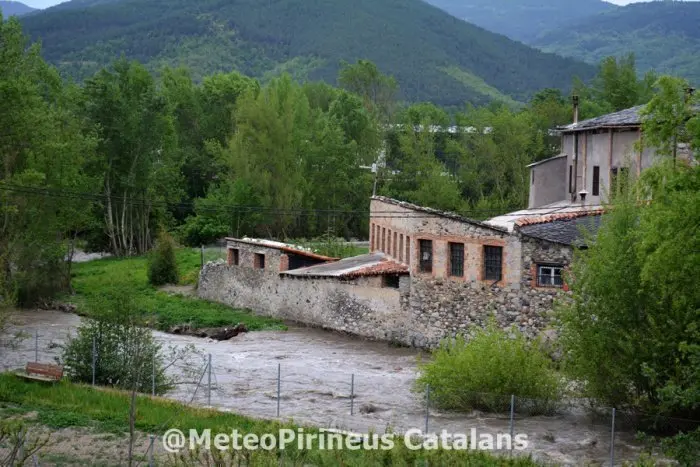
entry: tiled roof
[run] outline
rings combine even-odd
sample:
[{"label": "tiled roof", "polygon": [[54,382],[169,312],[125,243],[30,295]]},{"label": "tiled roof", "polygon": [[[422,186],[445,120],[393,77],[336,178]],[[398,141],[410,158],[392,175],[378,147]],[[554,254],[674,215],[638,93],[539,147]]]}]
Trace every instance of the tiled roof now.
[{"label": "tiled roof", "polygon": [[518,231],[522,234],[529,237],[536,238],[567,245],[581,246],[585,244],[585,236],[584,232],[596,233],[601,224],[603,211],[599,210],[594,212],[582,213],[569,213],[557,215],[526,219],[521,219],[517,221]]},{"label": "tiled roof", "polygon": [[522,226],[546,223],[559,220],[567,220],[594,215],[600,215],[605,211],[601,208],[597,208],[588,211],[566,212],[551,214],[542,216],[521,218],[515,221],[516,225]]},{"label": "tiled roof", "polygon": [[583,205],[580,203],[573,203],[567,199],[557,202],[535,208],[525,209],[504,214],[491,218],[485,221],[488,224],[492,225],[512,231],[516,225],[517,222],[523,219],[534,219],[554,215],[574,213],[580,213],[582,212],[586,214],[603,209],[601,205]]},{"label": "tiled roof", "polygon": [[226,238],[227,241],[236,242],[268,248],[275,249],[286,253],[290,253],[322,261],[338,261],[339,258],[330,257],[318,254],[313,252],[308,248],[302,246],[289,244],[265,239],[246,238],[241,239],[233,238]]},{"label": "tiled roof", "polygon": [[398,262],[379,252],[374,253],[347,258],[336,262],[317,265],[309,267],[292,270],[281,273],[283,275],[298,277],[321,277],[352,278],[366,276],[373,276],[391,274],[409,274],[408,266]]},{"label": "tiled roof", "polygon": [[628,126],[638,126],[642,124],[641,110],[646,106],[642,105],[609,114],[559,127],[557,129],[563,132],[572,132],[595,129],[596,128],[623,127]]},{"label": "tiled roof", "polygon": [[[381,196],[373,196],[371,199],[394,205],[421,213],[429,214],[432,216],[436,216],[451,219],[460,222],[466,223],[501,232],[506,232],[508,231],[498,226],[489,225],[483,222],[465,217],[453,212],[439,210],[427,207],[417,205],[407,202],[397,200]],[[370,216],[372,216],[376,213],[371,213]],[[424,216],[415,216],[418,217],[426,217]],[[384,214],[380,214],[381,217]]]}]

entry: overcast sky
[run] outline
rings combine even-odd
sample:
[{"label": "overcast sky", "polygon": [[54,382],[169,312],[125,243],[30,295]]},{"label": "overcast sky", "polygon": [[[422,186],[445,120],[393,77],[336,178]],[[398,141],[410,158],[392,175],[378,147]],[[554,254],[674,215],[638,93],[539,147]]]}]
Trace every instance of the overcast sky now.
[{"label": "overcast sky", "polygon": [[[18,0],[34,8],[45,8],[56,4],[61,3],[61,0]],[[606,0],[619,5],[624,5],[635,2],[640,1],[649,1],[647,0]]]}]

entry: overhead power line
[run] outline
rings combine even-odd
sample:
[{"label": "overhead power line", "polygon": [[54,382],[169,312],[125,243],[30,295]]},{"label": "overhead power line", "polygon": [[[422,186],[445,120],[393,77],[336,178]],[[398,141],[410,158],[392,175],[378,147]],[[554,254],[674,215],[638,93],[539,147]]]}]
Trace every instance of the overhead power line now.
[{"label": "overhead power line", "polygon": [[[261,206],[239,205],[200,206],[196,207],[194,201],[187,202],[160,200],[154,200],[146,198],[132,197],[125,198],[121,195],[108,195],[104,193],[90,193],[54,188],[44,188],[0,183],[0,190],[14,193],[51,198],[76,199],[91,202],[105,202],[109,200],[115,205],[121,206],[125,205],[139,207],[162,207],[167,209],[190,210],[200,213],[215,213],[240,215],[255,213],[274,215],[318,216],[365,216],[373,218],[418,218],[435,217],[437,213],[420,212],[402,213],[391,210],[380,210],[370,211],[369,209],[357,210],[340,209],[278,208]],[[502,214],[503,210],[487,209],[472,209],[454,214],[463,215],[495,215]]]}]

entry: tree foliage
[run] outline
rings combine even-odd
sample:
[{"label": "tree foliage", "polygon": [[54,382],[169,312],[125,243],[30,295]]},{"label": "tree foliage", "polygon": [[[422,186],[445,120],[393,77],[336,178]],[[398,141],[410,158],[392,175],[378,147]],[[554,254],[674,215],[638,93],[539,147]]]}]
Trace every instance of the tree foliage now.
[{"label": "tree foliage", "polygon": [[483,86],[524,102],[537,90],[547,87],[567,88],[573,74],[588,80],[596,71],[590,65],[539,51],[456,18],[419,0],[358,0],[351,3],[340,0],[276,0],[265,2],[254,0],[223,1],[219,0],[130,0],[126,2],[82,2],[51,9],[22,18],[31,38],[43,41],[46,58],[71,77],[83,80],[109,64],[124,50],[129,60],[138,60],[155,72],[164,66],[188,66],[197,81],[210,74],[234,70],[264,80],[287,73],[299,80],[335,83],[342,62],[355,63],[359,60],[370,60],[384,73],[391,73],[401,85],[400,99],[413,102],[430,101],[443,105],[484,104],[492,98]]},{"label": "tree foliage", "polygon": [[[570,358],[569,367],[573,375],[584,381],[587,393],[607,404],[619,407],[627,405],[690,418],[700,416],[700,328],[700,284],[696,272],[700,266],[700,243],[696,228],[700,223],[700,168],[683,165],[674,169],[667,163],[647,170],[636,184],[616,197],[591,247],[578,254],[571,273],[573,302],[563,310],[564,340]],[[645,201],[652,194],[651,202]]]}]

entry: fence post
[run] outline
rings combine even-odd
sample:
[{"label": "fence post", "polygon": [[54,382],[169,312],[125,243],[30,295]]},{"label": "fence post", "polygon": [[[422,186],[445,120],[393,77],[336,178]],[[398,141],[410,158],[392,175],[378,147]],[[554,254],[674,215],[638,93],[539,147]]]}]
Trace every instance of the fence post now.
[{"label": "fence post", "polygon": [[615,434],[615,421],[616,409],[612,407],[612,416],[611,437],[611,446],[610,457],[611,467],[615,466],[614,465],[614,456]]},{"label": "fence post", "polygon": [[35,330],[35,362],[38,362],[38,330]]},{"label": "fence post", "polygon": [[93,387],[95,385],[96,375],[96,338],[97,337],[93,336],[92,343],[92,383]]},{"label": "fence post", "polygon": [[511,450],[510,448],[511,454],[513,450],[514,430],[514,414],[515,396],[511,395],[510,419],[510,442]]},{"label": "fence post", "polygon": [[156,392],[156,353],[155,350],[153,354],[152,371],[152,396],[155,396]]},{"label": "fence post", "polygon": [[149,457],[149,467],[154,467],[154,445],[155,435],[151,434],[150,436]]},{"label": "fence post", "polygon": [[211,362],[212,358],[211,354],[208,354],[208,382],[207,401],[207,405],[211,407],[211,387],[212,371],[212,367]]},{"label": "fence post", "polygon": [[354,415],[354,372],[351,376],[351,386],[350,405],[350,412],[351,416]]},{"label": "fence post", "polygon": [[280,415],[280,404],[281,384],[281,365],[282,364],[278,363],[278,367],[277,388],[277,417],[281,416]]},{"label": "fence post", "polygon": [[425,430],[424,434],[426,435],[428,434],[429,426],[429,420],[430,400],[430,384],[426,385],[426,407],[425,426]]}]

